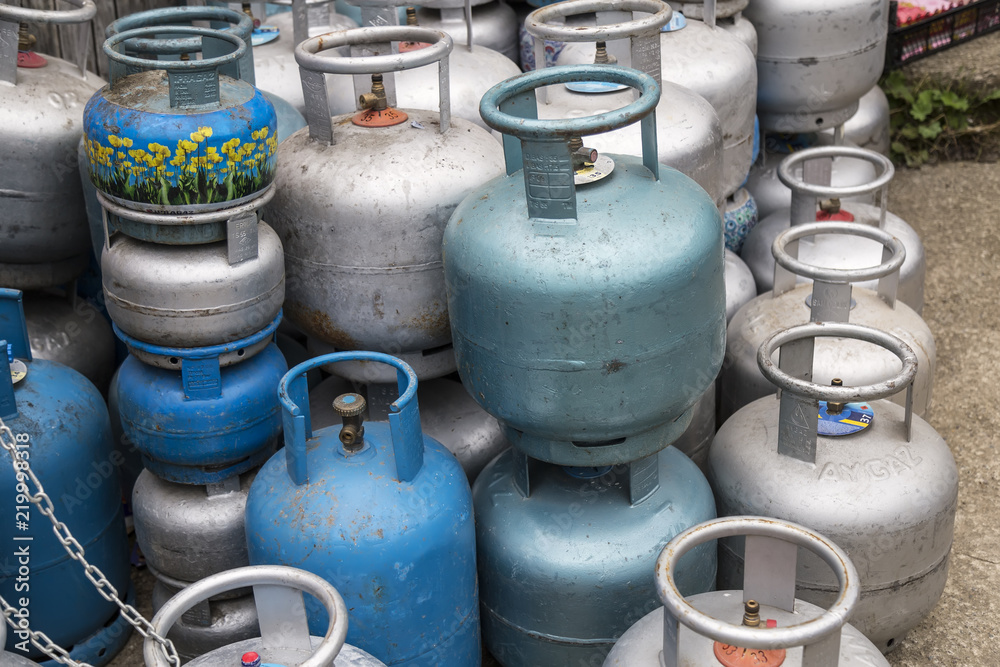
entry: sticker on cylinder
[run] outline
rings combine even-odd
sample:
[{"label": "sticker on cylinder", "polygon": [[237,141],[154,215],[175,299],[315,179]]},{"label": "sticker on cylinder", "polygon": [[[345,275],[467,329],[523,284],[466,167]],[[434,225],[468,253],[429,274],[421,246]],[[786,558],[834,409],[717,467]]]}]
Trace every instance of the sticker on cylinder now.
[{"label": "sticker on cylinder", "polygon": [[668,24],[664,25],[661,29],[661,32],[670,32],[680,30],[686,27],[687,23],[685,16],[679,11],[674,11]]},{"label": "sticker on cylinder", "polygon": [[17,384],[25,378],[27,374],[27,367],[20,359],[15,359],[10,362],[10,371],[13,384]]},{"label": "sticker on cylinder", "polygon": [[615,92],[628,88],[626,85],[606,82],[589,81],[583,82],[574,82],[566,83],[565,87],[569,90],[574,92],[590,94],[595,94]]},{"label": "sticker on cylinder", "polygon": [[611,174],[615,166],[613,159],[601,153],[593,164],[587,163],[583,168],[579,169],[574,172],[574,184],[579,186],[598,181]]},{"label": "sticker on cylinder", "polygon": [[280,28],[270,25],[262,25],[254,28],[251,37],[251,46],[256,47],[275,41],[280,35]]},{"label": "sticker on cylinder", "polygon": [[855,403],[839,404],[841,409],[836,411],[836,403],[832,409],[826,401],[819,401],[819,418],[817,431],[818,435],[829,437],[849,435],[862,431],[871,426],[874,418],[874,412],[868,403]]}]

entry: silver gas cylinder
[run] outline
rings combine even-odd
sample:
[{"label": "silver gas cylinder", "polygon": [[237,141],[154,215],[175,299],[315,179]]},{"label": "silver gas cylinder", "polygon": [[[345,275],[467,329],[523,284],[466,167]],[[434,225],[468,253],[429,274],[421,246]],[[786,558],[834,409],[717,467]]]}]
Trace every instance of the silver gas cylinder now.
[{"label": "silver gas cylinder", "polygon": [[[259,217],[259,211],[275,194],[273,184],[262,196],[240,206],[215,212],[186,215],[147,214],[125,209],[98,193],[98,199],[108,214],[104,248],[101,259],[104,291],[108,313],[121,330],[139,340],[169,347],[200,347],[232,342],[259,331],[277,316],[285,296],[284,261],[282,244],[274,230]],[[205,235],[191,233],[203,228],[207,230]]]},{"label": "silver gas cylinder", "polygon": [[[685,454],[704,470],[710,445],[715,435],[717,419],[717,382],[713,382],[693,406],[691,424],[680,437],[671,444]],[[741,307],[756,296],[756,290],[752,275],[746,266],[735,253],[726,248],[724,271],[726,294],[726,309],[727,323]]]},{"label": "silver gas cylinder", "polygon": [[[885,94],[879,86],[875,85],[868,93],[861,97],[857,112],[846,121],[842,127],[845,141],[854,145],[888,155],[890,147],[890,108],[888,100]],[[823,132],[832,134],[835,130],[831,129]]]},{"label": "silver gas cylinder", "polygon": [[[284,243],[287,279],[286,316],[311,337],[342,350],[367,349],[388,351],[410,363],[421,379],[438,377],[455,371],[441,258],[442,234],[451,212],[469,192],[505,171],[499,144],[488,132],[449,114],[447,66],[439,68],[442,109],[440,113],[392,108],[392,72],[446,60],[452,40],[443,33],[415,27],[367,27],[305,41],[297,50],[304,88],[312,93],[306,114],[311,124],[282,143],[276,177],[278,192],[268,209],[268,217]],[[378,80],[363,100],[374,108],[330,119],[324,72],[373,75]],[[323,57],[322,52],[340,45],[366,45],[386,55],[348,58]],[[375,382],[354,362],[337,367],[337,372],[360,382]],[[432,42],[427,48],[399,54],[391,53],[390,41]]]},{"label": "silver gas cylinder", "polygon": [[[659,162],[680,171],[694,180],[722,207],[726,194],[723,188],[723,130],[713,106],[695,92],[660,79],[660,29],[671,20],[670,7],[658,0],[568,0],[533,11],[525,20],[525,29],[534,39],[536,62],[548,62],[543,55],[545,44],[555,41],[580,50],[590,50],[592,61],[598,64],[613,62],[604,49],[605,40],[629,39],[630,49],[623,62],[648,73],[661,84],[662,92],[656,111]],[[577,118],[602,113],[629,105],[635,96],[629,87],[585,82],[550,86],[538,90],[539,117],[545,119]],[[630,125],[613,131],[587,137],[587,144],[599,151],[640,156],[642,152],[642,137],[639,125]],[[597,10],[596,25],[580,25],[577,19]],[[643,18],[632,18],[635,11],[642,13]]]},{"label": "silver gas cylinder", "polygon": [[[37,667],[37,663],[23,656],[13,653],[4,650],[7,640],[8,627],[6,618],[0,615],[0,663],[7,667]],[[12,619],[12,622],[17,622]]]},{"label": "silver gas cylinder", "polygon": [[[194,605],[173,625],[167,636],[173,643],[180,656],[186,660],[192,660],[204,654],[235,643],[261,636],[254,598],[251,589],[245,588],[211,597]],[[177,581],[151,570],[155,578],[152,593],[152,606],[154,614],[162,608],[170,598],[189,586],[190,582]]]},{"label": "silver gas cylinder", "polygon": [[73,282],[62,295],[52,292],[29,292],[24,294],[24,310],[33,358],[46,359],[60,363],[76,370],[89,379],[102,394],[107,396],[108,387],[116,366],[115,351],[115,339],[108,321],[96,306],[76,294],[76,286]]},{"label": "silver gas cylinder", "polygon": [[[929,327],[917,313],[896,297],[899,267],[904,264],[906,252],[902,243],[885,230],[855,223],[828,222],[800,225],[784,231],[774,242],[773,249],[776,264],[774,290],[758,296],[739,311],[728,326],[726,359],[720,378],[720,420],[724,421],[742,407],[761,397],[774,393],[774,386],[759,371],[756,360],[758,348],[771,333],[811,321],[844,322],[848,321],[893,333],[914,349],[920,364],[912,388],[914,413],[925,418],[930,411],[936,355],[934,339]],[[850,384],[868,384],[895,371],[900,364],[893,355],[872,346],[849,341],[821,340],[816,343],[816,360],[812,379],[825,385],[837,377]],[[806,238],[815,236],[818,245],[829,235],[837,235],[843,243],[875,242],[885,249],[886,261],[868,268],[852,269],[823,268],[822,264],[799,259]],[[877,291],[860,287],[877,278]],[[813,279],[812,283],[796,284],[799,277]],[[905,391],[894,398],[901,405],[905,398]]]},{"label": "silver gas cylinder", "polygon": [[[513,62],[518,62],[518,23],[515,11],[504,0],[473,0],[471,4],[471,18],[469,30],[472,34],[472,43],[497,51]],[[450,34],[457,45],[468,45],[465,3],[460,0],[424,0],[415,14],[419,25]]]},{"label": "silver gas cylinder", "polygon": [[[685,667],[689,666],[746,667],[768,665],[788,667],[889,667],[889,663],[853,625],[845,623],[859,605],[858,571],[847,554],[830,539],[799,524],[752,516],[731,516],[697,525],[676,536],[662,550],[654,572],[659,595],[664,604],[638,621],[620,638],[606,660],[603,667]],[[744,545],[747,556],[745,575],[732,581],[733,590],[722,590],[685,597],[677,587],[675,572],[680,559],[692,549],[711,540],[724,539]],[[817,568],[835,582],[830,599],[819,607],[804,600],[803,587],[796,585],[795,572],[806,567]]]},{"label": "silver gas cylinder", "polygon": [[244,527],[244,513],[249,486],[255,475],[254,471],[211,485],[180,484],[164,480],[145,470],[140,474],[132,493],[132,506],[137,541],[149,566],[168,578],[192,582],[228,569],[249,564]]},{"label": "silver gas cylinder", "polygon": [[[357,27],[357,22],[345,15],[338,13],[332,0],[279,0],[279,4],[292,6],[292,11],[277,13],[265,18],[261,11],[264,3],[247,3],[255,19],[263,24],[255,33],[256,40],[253,49],[256,84],[261,90],[277,96],[288,103],[300,113],[304,111],[305,105],[294,52],[296,46],[306,39],[330,32]],[[245,3],[226,3],[234,9],[241,9]]]},{"label": "silver gas cylinder", "polygon": [[758,46],[756,30],[751,22],[743,16],[743,10],[749,5],[749,0],[732,0],[684,1],[669,0],[671,7],[685,16],[694,19],[704,21],[706,15],[712,13],[712,5],[716,6],[714,10],[717,26],[732,34],[745,44],[756,57]]},{"label": "silver gas cylinder", "polygon": [[[260,625],[260,637],[230,644],[201,656],[188,663],[189,667],[231,667],[241,664],[256,667],[273,664],[296,665],[303,667],[384,667],[383,663],[362,650],[345,644],[348,622],[347,607],[336,589],[317,575],[293,568],[281,566],[253,566],[234,569],[204,579],[183,589],[164,604],[153,618],[152,625],[157,635],[163,637],[194,606],[209,598],[251,586]],[[303,592],[307,593],[325,608],[330,618],[325,637],[310,636]],[[171,663],[162,645],[151,636],[143,643],[143,656],[146,667],[170,667]]]},{"label": "silver gas cylinder", "polygon": [[[778,170],[779,179],[792,190],[791,208],[782,210],[761,220],[746,238],[741,256],[753,273],[759,294],[773,288],[774,260],[770,248],[778,234],[789,227],[820,220],[850,221],[882,228],[900,240],[906,249],[906,259],[900,271],[898,290],[899,299],[920,314],[923,308],[926,259],[923,245],[916,231],[903,220],[887,211],[888,185],[894,174],[894,167],[888,158],[872,151],[844,146],[812,148],[794,153],[785,158]],[[800,243],[798,259],[811,264],[847,269],[875,265],[881,256],[882,247],[874,241],[837,236]],[[847,187],[830,186],[830,157],[846,156],[864,160],[875,166],[878,173],[874,179],[862,185]],[[879,193],[880,206],[843,201],[848,196]],[[802,178],[795,175],[795,167],[801,164],[804,168]]]},{"label": "silver gas cylinder", "polygon": [[86,62],[74,63],[30,50],[34,38],[27,31],[27,23],[56,24],[86,23],[95,16],[96,6],[92,0],[67,0],[76,7],[67,11],[44,11],[0,3],[0,145],[4,146],[0,173],[0,263],[0,284],[17,289],[40,289],[64,284],[82,273],[89,264],[88,227],[81,183],[77,175],[76,152],[83,131],[82,116],[85,102],[106,82],[86,70]]},{"label": "silver gas cylinder", "polygon": [[[690,20],[667,26],[661,34],[661,76],[663,81],[679,85],[701,96],[714,107],[719,118],[723,134],[723,174],[721,179],[723,194],[729,196],[742,186],[752,163],[757,83],[757,73],[753,54],[739,38],[716,26],[714,13],[706,13],[706,21]],[[577,64],[594,62],[595,50],[589,45],[569,45],[556,56],[556,64]],[[613,52],[616,45],[609,45]]]},{"label": "silver gas cylinder", "polygon": [[[454,48],[448,57],[450,113],[455,117],[474,123],[488,130],[479,113],[479,101],[488,89],[502,81],[517,75],[521,72],[515,61],[473,38],[473,46],[469,46],[468,36],[464,28],[461,46],[456,38]],[[438,80],[431,68],[420,67],[397,72],[394,80],[396,104],[403,108],[438,111],[441,97]],[[396,7],[402,0],[352,0],[361,5],[363,25],[368,26],[394,25],[397,17]],[[345,76],[328,77],[331,108],[333,114],[353,113],[357,107],[357,100],[349,78]],[[398,51],[412,51],[427,47],[425,42],[409,41],[399,44]],[[354,55],[373,55],[379,51],[354,49]],[[418,14],[412,12],[407,19],[415,26],[418,21]],[[448,33],[443,27],[430,28]],[[471,22],[467,29],[472,30]]]},{"label": "silver gas cylinder", "polygon": [[821,12],[812,4],[794,0],[752,0],[744,14],[756,27],[759,42],[757,65],[759,84],[757,107],[762,129],[768,132],[813,132],[842,124],[856,112],[859,99],[876,84],[883,70],[887,37],[889,0],[833,0],[824,3]]},{"label": "silver gas cylinder", "polygon": [[[446,377],[419,383],[417,395],[420,406],[421,430],[448,448],[461,463],[471,485],[485,465],[509,446],[496,419],[483,410],[468,394],[460,382]],[[333,408],[333,401],[342,394],[363,391],[359,386],[335,375],[322,381],[309,395],[311,416],[316,430],[338,423],[340,418]],[[369,387],[369,409],[378,404]],[[714,432],[714,405],[713,401],[713,436]]]},{"label": "silver gas cylinder", "polygon": [[[913,382],[919,368],[915,351],[892,334],[855,324],[815,322],[774,334],[761,345],[757,358],[760,369],[781,391],[780,400],[767,396],[741,409],[720,428],[709,454],[709,474],[722,515],[756,514],[800,523],[822,533],[843,547],[857,567],[862,597],[851,620],[883,653],[893,648],[933,609],[946,583],[957,503],[958,471],[948,445],[928,423],[912,413],[912,395],[903,408],[885,399]],[[866,386],[824,386],[809,381],[816,337],[850,338],[881,346],[899,359],[903,369]],[[837,582],[812,559],[801,562],[797,575],[800,597],[815,604],[827,604],[836,594]],[[743,546],[728,540],[720,544],[719,587],[729,589],[739,582],[745,568]],[[780,347],[780,369],[771,359]]]},{"label": "silver gas cylinder", "polygon": [[[746,186],[757,202],[759,219],[763,220],[777,211],[791,207],[791,190],[779,180],[777,172],[782,160],[789,154],[809,147],[835,145],[835,136],[824,133],[793,136],[769,135],[764,138],[759,159],[750,170]],[[830,186],[845,187],[862,185],[876,179],[876,170],[870,162],[841,155],[833,157],[830,167]],[[875,204],[874,193],[864,193],[859,195],[844,197],[841,201],[856,201],[868,204]],[[796,165],[795,174],[801,174],[804,165]]]}]

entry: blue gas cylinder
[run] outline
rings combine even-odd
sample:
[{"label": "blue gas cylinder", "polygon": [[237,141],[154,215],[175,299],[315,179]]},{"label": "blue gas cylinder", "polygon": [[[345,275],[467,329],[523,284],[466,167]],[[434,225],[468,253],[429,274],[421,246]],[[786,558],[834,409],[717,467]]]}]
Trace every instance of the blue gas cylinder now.
[{"label": "blue gas cylinder", "polygon": [[128,336],[115,325],[115,332],[128,346],[130,354],[119,369],[117,381],[117,400],[123,434],[141,453],[145,467],[161,478],[181,484],[206,484],[218,482],[256,467],[268,458],[279,443],[281,416],[275,388],[289,367],[273,339],[281,318],[280,314],[270,325],[257,333],[229,344],[198,348],[169,348],[144,343]]},{"label": "blue gas cylinder", "polygon": [[117,204],[142,211],[168,213],[189,213],[235,206],[250,199],[271,185],[276,163],[276,115],[273,107],[252,84],[222,73],[242,62],[249,53],[248,44],[233,32],[186,26],[171,26],[171,35],[207,37],[222,55],[200,59],[168,61],[122,54],[129,40],[157,36],[164,28],[148,27],[122,31],[108,38],[103,47],[111,66],[111,83],[93,95],[84,111],[84,131],[90,178],[96,187]]},{"label": "blue gas cylinder", "polygon": [[[710,484],[695,464],[677,449],[670,447],[629,465],[569,468],[532,460],[516,449],[508,449],[483,470],[473,487],[485,646],[506,667],[533,667],[543,665],[600,665],[616,640],[630,625],[660,605],[653,574],[657,554],[672,537],[695,524],[717,517]],[[716,550],[714,543],[703,545],[680,564],[677,582],[685,594],[715,590]]]},{"label": "blue gas cylinder", "polygon": [[[714,379],[723,359],[726,324],[722,220],[713,200],[692,179],[657,162],[655,112],[660,88],[648,74],[614,65],[591,65],[543,69],[521,75],[491,88],[480,103],[485,122],[504,134],[507,174],[472,192],[456,209],[445,230],[443,248],[449,312],[459,373],[470,394],[500,421],[510,442],[534,458],[564,465],[605,465],[642,458],[663,449],[681,435],[691,420],[691,407]],[[598,115],[567,120],[537,120],[534,88],[573,81],[599,81],[638,88],[641,97],[626,107]],[[572,148],[571,139],[621,127],[642,119],[643,157],[600,155],[586,147]]]},{"label": "blue gas cylinder", "polygon": [[[417,379],[411,367],[392,356],[371,352],[345,352],[324,355],[296,366],[282,379],[278,390],[283,409],[285,448],[263,466],[251,486],[245,513],[250,563],[288,565],[320,575],[336,586],[347,602],[351,619],[346,640],[389,665],[466,667],[480,665],[481,655],[475,541],[471,492],[460,462],[441,444],[422,433],[416,395]],[[363,422],[364,400],[356,394],[341,395],[333,404],[344,423],[312,432],[306,374],[311,368],[352,359],[391,364],[397,371],[399,398],[390,406],[389,423]],[[326,612],[315,602],[307,601],[311,634],[322,634],[327,626]]]},{"label": "blue gas cylinder", "polygon": [[[98,567],[125,600],[131,595],[127,540],[108,414],[101,394],[86,377],[61,364],[31,357],[19,291],[0,288],[0,378],[0,417],[11,430],[19,451],[52,500],[54,512],[84,549],[87,560]],[[6,546],[4,567],[0,568],[0,595],[15,608],[19,623],[44,632],[57,644],[69,651],[73,659],[97,665],[107,664],[126,644],[132,629],[118,614],[118,607],[101,597],[79,563],[72,559],[54,535],[51,523],[26,497],[37,490],[22,471],[14,473],[10,454],[0,451],[0,538]],[[45,656],[30,644],[26,631],[12,629],[7,636],[6,649],[16,655],[39,659]]]}]

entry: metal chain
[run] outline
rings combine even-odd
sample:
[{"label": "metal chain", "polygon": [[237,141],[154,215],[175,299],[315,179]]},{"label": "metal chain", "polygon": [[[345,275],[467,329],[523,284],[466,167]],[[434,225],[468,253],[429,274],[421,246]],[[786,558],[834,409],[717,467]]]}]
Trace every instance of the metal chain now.
[{"label": "metal chain", "polygon": [[[152,638],[163,647],[169,663],[175,667],[180,667],[181,661],[172,642],[156,633],[151,623],[134,608],[120,599],[118,591],[98,568],[87,561],[83,548],[70,532],[66,525],[55,517],[53,504],[42,485],[18,450],[15,436],[9,427],[0,418],[0,446],[11,454],[14,471],[25,475],[37,491],[28,495],[30,501],[52,524],[54,533],[70,557],[80,563],[87,577],[102,597],[118,606],[121,614],[144,638]],[[85,663],[74,661],[64,649],[55,644],[43,633],[28,629],[32,644],[41,650],[58,663],[72,667],[91,667]],[[12,620],[16,610],[0,597],[0,603],[6,622],[18,631],[27,630]]]}]

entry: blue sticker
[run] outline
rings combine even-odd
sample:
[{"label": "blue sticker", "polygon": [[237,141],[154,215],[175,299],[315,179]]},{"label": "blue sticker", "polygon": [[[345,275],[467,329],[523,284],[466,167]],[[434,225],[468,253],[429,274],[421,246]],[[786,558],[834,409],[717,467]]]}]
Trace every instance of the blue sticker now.
[{"label": "blue sticker", "polygon": [[862,431],[870,427],[874,419],[874,412],[868,403],[850,403],[844,404],[842,410],[837,414],[828,414],[826,401],[819,401],[819,418],[817,432],[819,436],[833,437],[849,435]]},{"label": "blue sticker", "polygon": [[670,32],[679,30],[684,28],[687,24],[686,18],[684,16],[680,11],[674,11],[671,19],[669,23],[661,28],[661,32]]},{"label": "blue sticker", "polygon": [[251,38],[251,45],[255,47],[269,43],[277,39],[280,35],[280,30],[277,26],[262,25],[253,30]]},{"label": "blue sticker", "polygon": [[573,82],[565,84],[566,88],[571,91],[581,93],[586,93],[590,94],[616,92],[630,87],[625,85],[605,82],[589,81],[591,82]]}]

